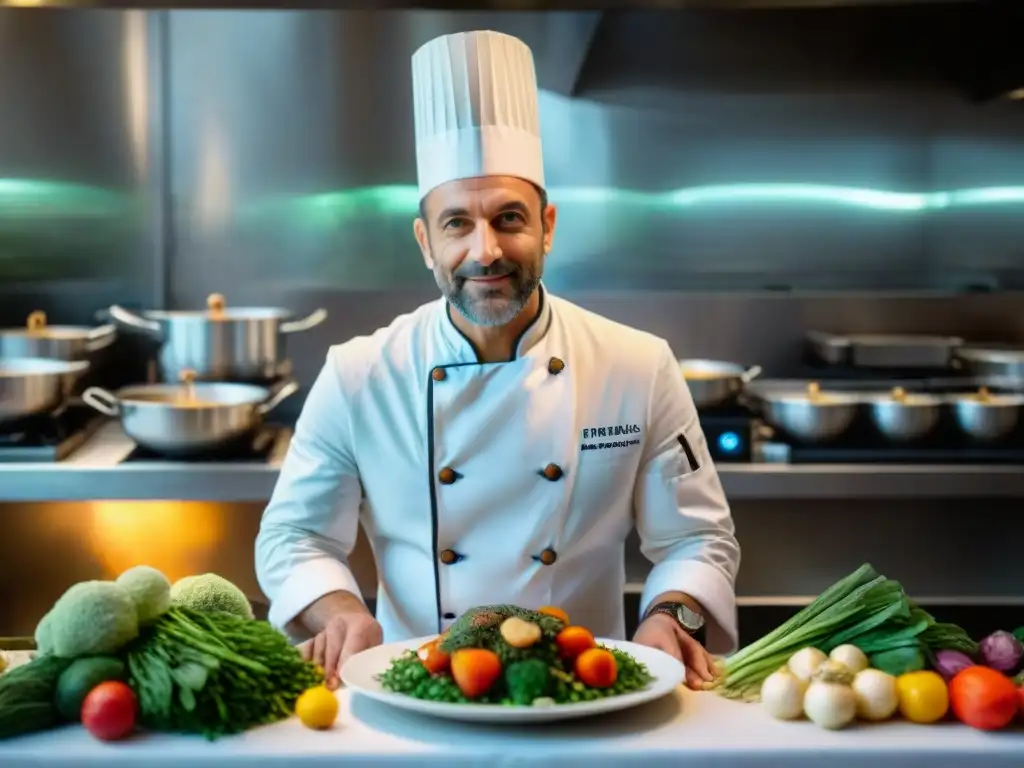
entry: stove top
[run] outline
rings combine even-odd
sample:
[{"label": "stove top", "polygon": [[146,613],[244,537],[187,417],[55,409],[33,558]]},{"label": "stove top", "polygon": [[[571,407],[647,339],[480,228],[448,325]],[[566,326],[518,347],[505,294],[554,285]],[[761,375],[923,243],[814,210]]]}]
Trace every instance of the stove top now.
[{"label": "stove top", "polygon": [[280,425],[268,424],[262,426],[257,432],[233,443],[224,446],[216,450],[193,454],[162,453],[137,445],[128,456],[124,458],[121,464],[149,462],[175,462],[199,464],[208,463],[241,462],[266,463],[274,453],[281,439],[286,439],[288,430]]},{"label": "stove top", "polygon": [[13,423],[0,426],[0,462],[58,462],[68,457],[88,440],[104,422],[104,417],[83,403],[70,403],[57,411],[26,418]]},{"label": "stove top", "polygon": [[944,414],[936,430],[918,442],[910,443],[895,443],[887,440],[862,422],[857,424],[846,434],[829,443],[812,445],[793,441],[769,439],[758,445],[756,453],[761,461],[776,463],[805,464],[837,463],[851,464],[963,464],[1024,465],[1024,432],[1019,431],[998,442],[985,443],[970,439],[957,429],[948,415]]}]

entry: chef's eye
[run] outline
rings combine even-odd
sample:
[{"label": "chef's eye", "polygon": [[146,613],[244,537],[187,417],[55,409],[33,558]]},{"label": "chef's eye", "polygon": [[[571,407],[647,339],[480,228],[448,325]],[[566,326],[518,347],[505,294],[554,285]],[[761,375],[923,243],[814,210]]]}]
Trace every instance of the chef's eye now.
[{"label": "chef's eye", "polygon": [[521,214],[514,211],[507,211],[501,213],[498,218],[500,223],[504,226],[513,226],[525,223]]},{"label": "chef's eye", "polygon": [[464,219],[458,217],[447,220],[442,228],[448,230],[455,229],[459,229],[465,226],[468,222]]}]

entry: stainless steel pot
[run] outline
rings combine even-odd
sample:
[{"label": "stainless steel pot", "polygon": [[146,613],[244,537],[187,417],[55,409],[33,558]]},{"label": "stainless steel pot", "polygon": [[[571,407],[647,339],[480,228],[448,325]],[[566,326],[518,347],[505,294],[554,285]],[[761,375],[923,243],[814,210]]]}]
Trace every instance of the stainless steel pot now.
[{"label": "stainless steel pot", "polygon": [[274,393],[264,387],[234,383],[193,383],[186,372],[184,384],[143,385],[124,388],[113,394],[99,387],[90,387],[83,394],[83,400],[97,411],[120,420],[125,433],[140,446],[164,455],[181,456],[212,452],[231,445],[254,432],[262,423],[264,416],[299,389],[297,382],[289,382]]},{"label": "stainless steel pot", "polygon": [[822,393],[817,383],[811,382],[805,392],[765,392],[758,396],[762,416],[770,426],[806,443],[819,443],[829,441],[841,435],[852,423],[864,399],[862,395],[846,393]]},{"label": "stainless steel pot", "polygon": [[48,325],[46,313],[36,310],[28,316],[25,327],[0,329],[0,357],[11,358],[48,358],[68,361],[88,360],[97,352],[113,343],[116,338],[116,325],[109,324],[94,328],[82,326],[58,326]]},{"label": "stainless steel pot", "polygon": [[983,442],[993,442],[1005,437],[1016,429],[1021,420],[1022,409],[1024,409],[1024,395],[1016,394],[992,394],[985,388],[981,388],[977,394],[955,396],[951,398],[951,405],[959,427],[968,437]]},{"label": "stainless steel pot", "polygon": [[55,410],[68,399],[77,381],[90,367],[88,361],[69,361],[41,358],[6,358],[0,358],[0,424],[12,422],[22,418]]},{"label": "stainless steel pot", "polygon": [[706,408],[722,404],[741,393],[749,383],[761,373],[761,369],[758,365],[748,369],[737,364],[721,361],[702,359],[689,359],[677,361],[697,408]]},{"label": "stainless steel pot", "polygon": [[889,396],[879,396],[871,399],[870,404],[871,419],[876,429],[888,439],[899,442],[909,442],[920,439],[930,434],[937,424],[941,415],[944,402],[942,398],[925,394],[909,394],[897,386]]},{"label": "stainless steel pot", "polygon": [[961,347],[956,353],[954,360],[954,366],[974,376],[981,377],[1006,377],[1020,380],[1024,380],[1024,349],[1016,347]]},{"label": "stainless steel pot", "polygon": [[175,383],[187,369],[195,372],[200,381],[217,381],[261,382],[274,379],[279,375],[285,361],[285,335],[308,330],[322,323],[328,317],[325,309],[319,309],[301,320],[290,320],[292,312],[278,308],[228,308],[222,294],[212,294],[207,300],[207,309],[199,311],[146,311],[140,316],[114,304],[109,310],[111,317],[120,324],[143,331],[162,342],[159,357],[162,380]]}]

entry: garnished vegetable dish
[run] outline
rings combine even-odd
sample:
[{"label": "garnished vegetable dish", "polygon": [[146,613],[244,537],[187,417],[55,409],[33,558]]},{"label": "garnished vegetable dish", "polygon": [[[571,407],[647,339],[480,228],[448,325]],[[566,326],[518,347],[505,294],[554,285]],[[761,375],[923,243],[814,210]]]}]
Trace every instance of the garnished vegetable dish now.
[{"label": "garnished vegetable dish", "polygon": [[570,624],[569,618],[561,609],[547,607],[534,611],[508,605],[476,607],[463,615],[444,633],[416,649],[397,657],[379,678],[384,690],[427,700],[448,703],[474,703],[513,706],[547,706],[589,701],[643,690],[654,679],[645,666],[627,653],[600,645],[587,628]]}]

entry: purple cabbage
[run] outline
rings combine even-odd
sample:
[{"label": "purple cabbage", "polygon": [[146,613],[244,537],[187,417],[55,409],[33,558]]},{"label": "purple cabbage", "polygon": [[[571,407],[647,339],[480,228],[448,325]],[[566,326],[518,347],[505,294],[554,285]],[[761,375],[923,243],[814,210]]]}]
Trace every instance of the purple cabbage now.
[{"label": "purple cabbage", "polygon": [[1017,668],[1024,653],[1024,645],[1009,632],[998,630],[979,642],[979,653],[983,664],[993,669],[1006,673],[1011,672]]},{"label": "purple cabbage", "polygon": [[941,650],[934,654],[933,666],[938,673],[948,682],[959,672],[964,669],[972,666],[976,666],[976,662],[964,653],[953,650]]}]

